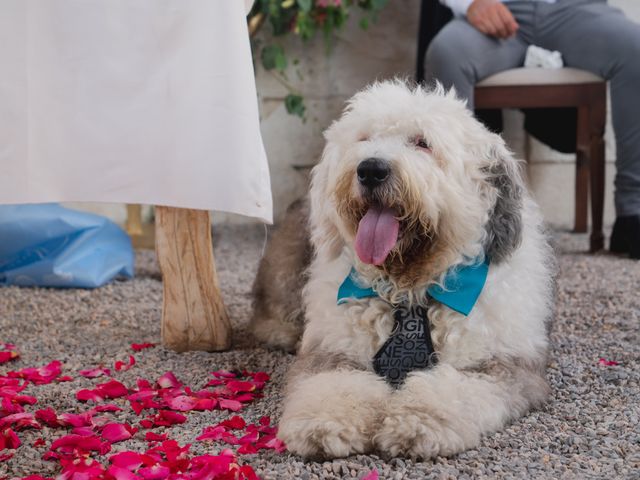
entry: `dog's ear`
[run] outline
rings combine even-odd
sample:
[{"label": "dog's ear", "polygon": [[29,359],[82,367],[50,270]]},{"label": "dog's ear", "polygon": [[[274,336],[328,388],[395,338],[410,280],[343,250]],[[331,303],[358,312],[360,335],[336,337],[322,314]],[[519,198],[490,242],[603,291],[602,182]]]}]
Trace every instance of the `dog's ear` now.
[{"label": "dog's ear", "polygon": [[310,237],[315,253],[325,259],[330,260],[338,257],[344,245],[333,217],[333,208],[331,207],[328,180],[331,159],[337,155],[337,150],[335,146],[328,143],[323,152],[321,161],[314,167],[311,173],[310,202],[310,213],[309,217]]},{"label": "dog's ear", "polygon": [[521,244],[523,223],[522,216],[524,184],[520,172],[518,163],[504,146],[500,139],[497,144],[492,145],[489,149],[488,162],[483,168],[486,182],[495,189],[495,202],[486,225],[485,252],[493,263],[499,263],[509,257]]}]

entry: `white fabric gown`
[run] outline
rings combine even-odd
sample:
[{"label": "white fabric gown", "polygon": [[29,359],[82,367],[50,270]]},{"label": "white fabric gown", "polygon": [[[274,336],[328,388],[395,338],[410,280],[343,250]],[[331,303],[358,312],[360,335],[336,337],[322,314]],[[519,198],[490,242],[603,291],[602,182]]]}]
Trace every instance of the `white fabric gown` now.
[{"label": "white fabric gown", "polygon": [[270,222],[273,216],[268,167],[260,132],[254,74],[245,17],[245,2],[237,0],[1,0],[0,9],[0,204],[73,201],[124,202],[219,210],[251,216]]}]

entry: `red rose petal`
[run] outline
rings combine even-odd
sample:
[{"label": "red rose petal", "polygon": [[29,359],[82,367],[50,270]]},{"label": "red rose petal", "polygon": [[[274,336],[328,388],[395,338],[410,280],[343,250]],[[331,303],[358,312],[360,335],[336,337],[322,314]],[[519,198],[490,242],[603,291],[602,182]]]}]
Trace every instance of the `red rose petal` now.
[{"label": "red rose petal", "polygon": [[145,440],[150,442],[152,441],[161,442],[167,440],[168,436],[168,434],[158,434],[154,432],[146,432],[145,436]]},{"label": "red rose petal", "polygon": [[103,412],[115,412],[122,411],[122,408],[118,407],[117,405],[111,404],[105,404],[103,405],[98,405],[92,408],[92,409],[88,411],[92,413]]},{"label": "red rose petal", "polygon": [[254,383],[247,381],[233,380],[227,383],[227,388],[235,394],[241,392],[250,392],[256,390],[256,387]]},{"label": "red rose petal", "polygon": [[181,395],[176,397],[166,400],[166,405],[173,410],[182,411],[188,411],[192,410],[196,407],[198,402],[195,398],[185,395]]},{"label": "red rose petal", "polygon": [[112,478],[116,480],[139,480],[143,478],[135,474],[131,471],[127,469],[113,465],[111,465],[107,470],[107,474]]},{"label": "red rose petal", "polygon": [[254,454],[258,452],[258,450],[256,446],[252,444],[248,443],[247,443],[238,448],[237,453],[240,454]]},{"label": "red rose petal", "polygon": [[601,358],[599,359],[599,363],[600,365],[609,366],[617,366],[620,364],[617,362],[612,360],[604,359],[606,358]]},{"label": "red rose petal", "polygon": [[129,363],[127,363],[120,361],[116,361],[114,365],[115,370],[118,371],[126,371],[130,369],[131,367],[135,365],[135,358],[131,355],[129,355],[128,362]]},{"label": "red rose petal", "polygon": [[159,387],[163,389],[170,388],[176,388],[182,386],[182,384],[175,376],[172,372],[167,372],[157,379],[157,383]]},{"label": "red rose petal", "polygon": [[45,442],[44,438],[37,438],[32,444],[33,447],[36,448],[47,445],[46,444],[46,440]]},{"label": "red rose petal", "polygon": [[167,466],[157,464],[149,467],[141,468],[138,472],[140,476],[147,480],[159,480],[167,478],[170,475],[171,471]]},{"label": "red rose petal", "polygon": [[219,404],[221,408],[226,409],[233,411],[238,411],[242,409],[242,405],[239,401],[230,399],[219,399]]},{"label": "red rose petal", "polygon": [[136,344],[138,343],[133,343],[132,345],[131,343],[131,348],[135,351],[140,351],[144,349],[155,347],[156,344],[152,343],[144,343]]},{"label": "red rose petal", "polygon": [[218,425],[226,427],[230,429],[241,429],[246,427],[246,423],[245,421],[242,417],[235,415],[237,416],[234,416],[229,419],[219,423]]},{"label": "red rose petal", "polygon": [[126,386],[116,380],[113,380],[97,386],[97,390],[99,390],[101,394],[103,394],[104,398],[108,398],[112,399],[122,397],[128,394],[128,390]]},{"label": "red rose petal", "polygon": [[26,428],[33,428],[40,429],[41,427],[39,423],[35,419],[33,414],[31,413],[22,412],[8,415],[0,419],[0,431],[6,427],[13,426],[15,429],[20,430]]},{"label": "red rose petal", "polygon": [[16,371],[7,372],[7,376],[11,378],[23,378],[32,382],[37,385],[52,383],[61,373],[61,361],[54,360],[45,366],[36,368],[31,367]]},{"label": "red rose petal", "polygon": [[370,472],[362,477],[360,480],[378,480],[379,478],[379,474],[377,469],[375,469]]},{"label": "red rose petal", "polygon": [[36,411],[35,414],[36,419],[48,426],[54,428],[62,426],[55,411],[49,407],[48,408]]},{"label": "red rose petal", "polygon": [[106,398],[112,399],[121,397],[126,395],[129,393],[127,387],[116,380],[112,380],[98,385],[95,389],[91,390],[84,389],[77,392],[75,397],[80,401],[90,401],[88,400],[99,402]]},{"label": "red rose petal", "polygon": [[259,480],[259,478],[253,469],[250,465],[245,465],[241,467],[240,468],[240,477],[245,479],[248,480]]},{"label": "red rose petal", "polygon": [[154,427],[154,423],[152,420],[148,419],[144,419],[139,422],[140,427],[144,429],[149,429]]},{"label": "red rose petal", "polygon": [[17,449],[21,445],[21,441],[15,432],[10,428],[5,428],[0,434],[0,451],[7,449]]},{"label": "red rose petal", "polygon": [[202,476],[202,478],[213,478],[216,476],[229,472],[231,465],[234,460],[233,455],[225,455],[204,455],[193,458],[191,463],[194,470],[205,470],[208,476]]},{"label": "red rose petal", "polygon": [[263,443],[257,445],[261,448],[272,449],[279,453],[286,451],[286,444],[281,440],[274,435]]},{"label": "red rose petal", "polygon": [[109,423],[104,426],[101,432],[101,436],[106,440],[113,443],[129,439],[137,432],[137,429],[126,424],[113,423]]},{"label": "red rose petal", "polygon": [[112,455],[109,459],[110,463],[118,467],[124,468],[130,470],[134,470],[138,468],[144,464],[143,455],[139,453],[131,451],[125,451]]},{"label": "red rose petal", "polygon": [[15,453],[13,452],[2,452],[4,453],[0,453],[0,463],[3,462],[4,462],[12,458],[14,458],[13,457]]},{"label": "red rose petal", "polygon": [[99,402],[103,400],[104,398],[98,394],[96,390],[81,389],[83,390],[76,392],[76,397],[78,401],[90,401]]},{"label": "red rose petal", "polygon": [[12,351],[0,351],[0,364],[5,363],[9,361],[17,359],[19,356],[18,352]]},{"label": "red rose petal", "polygon": [[92,426],[92,415],[88,412],[80,414],[64,413],[58,415],[58,421],[64,426],[83,427]]},{"label": "red rose petal", "polygon": [[77,373],[86,378],[95,378],[101,376],[111,376],[111,372],[110,369],[109,369],[102,366],[91,369],[81,370]]},{"label": "red rose petal", "polygon": [[170,426],[176,424],[180,424],[185,423],[187,419],[185,416],[170,410],[160,410],[153,418],[154,424],[158,426]]},{"label": "red rose petal", "polygon": [[233,434],[229,432],[222,426],[218,425],[219,426],[209,427],[205,428],[202,434],[195,439],[201,441],[223,441],[229,444],[238,444],[238,439]]}]

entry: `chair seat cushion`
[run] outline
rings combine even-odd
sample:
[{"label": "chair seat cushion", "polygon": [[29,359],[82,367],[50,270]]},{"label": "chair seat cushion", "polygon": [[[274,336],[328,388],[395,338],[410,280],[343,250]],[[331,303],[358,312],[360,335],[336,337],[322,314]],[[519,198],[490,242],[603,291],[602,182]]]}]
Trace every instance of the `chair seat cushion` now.
[{"label": "chair seat cushion", "polygon": [[500,72],[484,79],[477,84],[476,87],[516,86],[531,85],[550,85],[573,84],[581,84],[603,82],[604,79],[592,73],[582,70],[567,67],[558,69],[530,68],[521,67]]}]

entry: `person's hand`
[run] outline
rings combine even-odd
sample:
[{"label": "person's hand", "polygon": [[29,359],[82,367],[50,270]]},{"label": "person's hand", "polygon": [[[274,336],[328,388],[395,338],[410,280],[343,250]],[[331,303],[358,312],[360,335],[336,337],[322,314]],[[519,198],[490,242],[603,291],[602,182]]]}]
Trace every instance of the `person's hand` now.
[{"label": "person's hand", "polygon": [[499,38],[506,38],[514,36],[519,26],[515,19],[507,7],[503,3],[498,0],[474,0],[469,7],[467,11],[467,20],[476,28],[483,33]]}]

